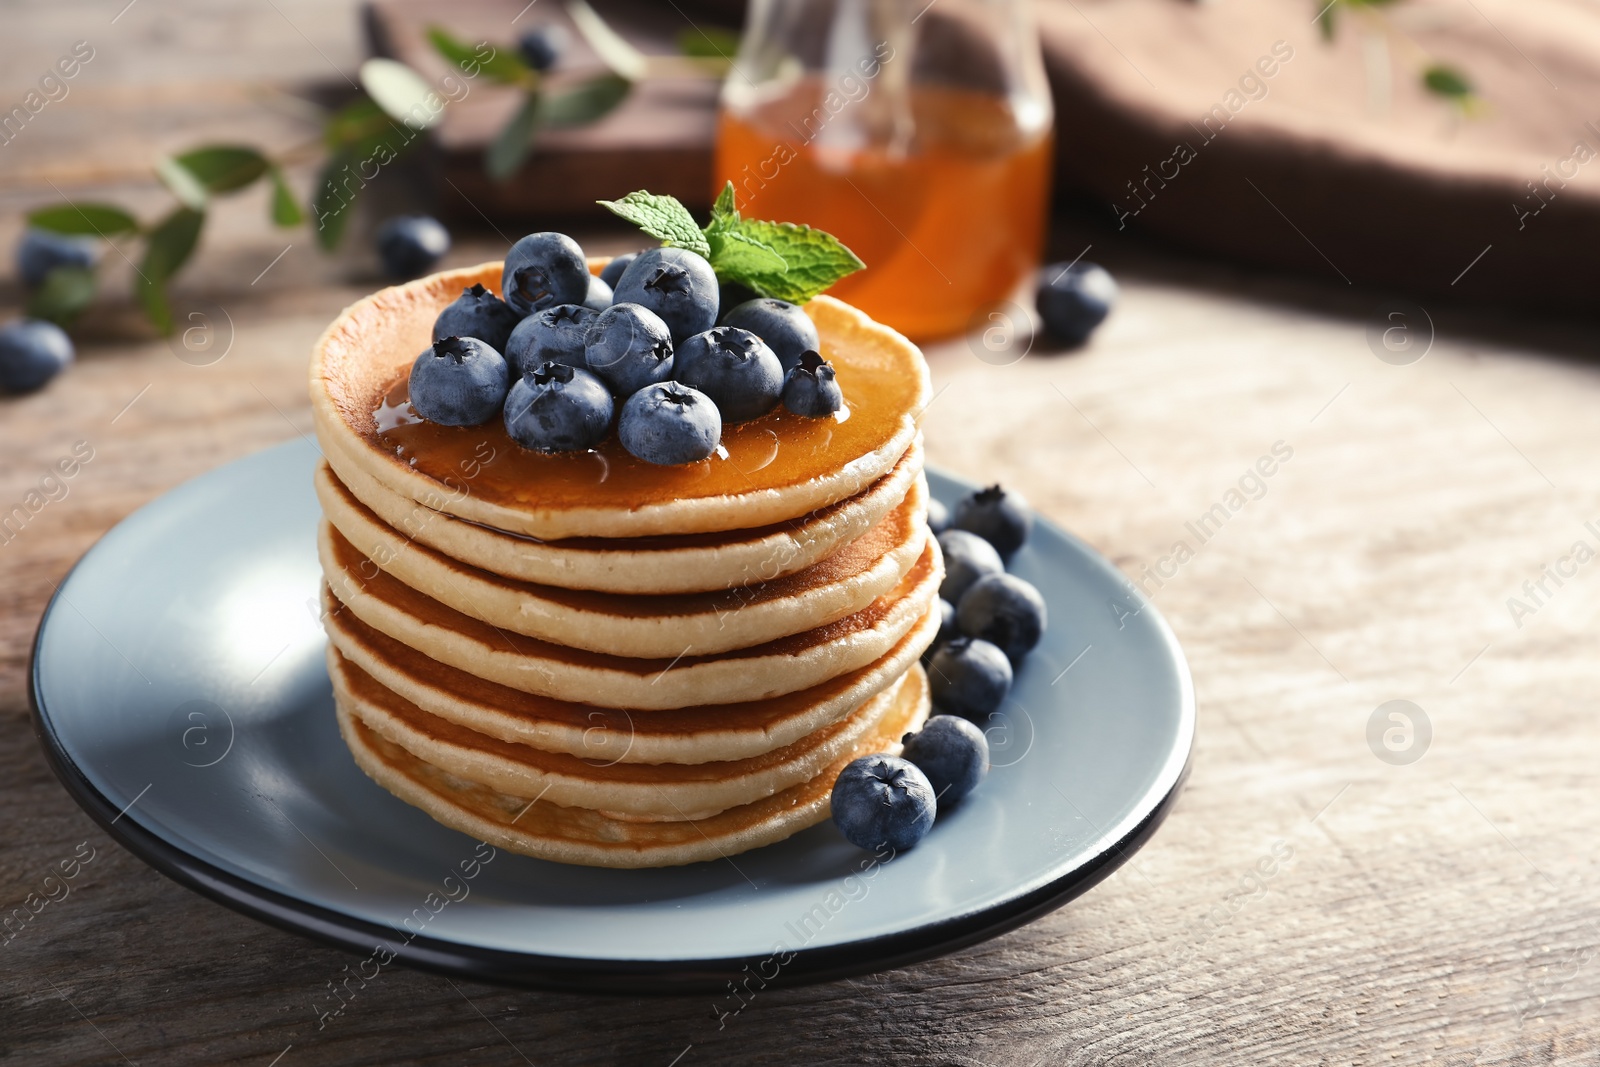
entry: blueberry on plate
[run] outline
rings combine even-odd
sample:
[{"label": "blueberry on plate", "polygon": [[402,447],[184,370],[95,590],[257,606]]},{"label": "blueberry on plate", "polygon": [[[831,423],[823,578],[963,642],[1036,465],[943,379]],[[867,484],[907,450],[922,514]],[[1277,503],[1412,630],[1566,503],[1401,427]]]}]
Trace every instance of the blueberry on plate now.
[{"label": "blueberry on plate", "polygon": [[975,533],[993,545],[1003,559],[1009,559],[1027,540],[1033,524],[1033,511],[1021,494],[1005,491],[997,484],[968,495],[957,502],[950,523],[952,528]]},{"label": "blueberry on plate", "polygon": [[638,303],[654,312],[668,325],[675,343],[680,344],[688,337],[711,328],[716,321],[719,304],[719,292],[717,278],[710,264],[696,253],[681,248],[661,247],[642,251],[625,269],[614,288],[614,302]]},{"label": "blueberry on plate", "polygon": [[582,451],[594,448],[604,440],[611,427],[614,411],[613,397],[602,381],[588,371],[552,361],[536,367],[513,384],[504,404],[504,424],[509,435],[523,448],[548,453]]},{"label": "blueberry on plate", "polygon": [[559,304],[534,313],[522,319],[513,331],[507,343],[505,354],[515,376],[522,376],[546,362],[556,362],[587,370],[585,351],[587,332],[597,315],[594,311],[578,304]]},{"label": "blueberry on plate", "polygon": [[499,412],[506,397],[511,378],[508,366],[501,354],[479,339],[468,337],[445,337],[436,341],[414,360],[409,379],[410,404],[427,421],[450,426],[474,426],[487,422]]},{"label": "blueberry on plate", "polygon": [[98,247],[94,238],[62,234],[31,228],[26,230],[18,246],[17,257],[18,272],[24,284],[29,287],[41,286],[51,271],[59,267],[90,269],[95,265]]},{"label": "blueberry on plate", "polygon": [[745,330],[729,327],[715,327],[688,337],[679,345],[673,374],[678,380],[703,392],[715,402],[725,423],[741,422],[764,415],[777,405],[783,388],[783,371],[775,354],[759,337]]},{"label": "blueberry on plate", "polygon": [[762,338],[778,357],[785,371],[789,371],[799,363],[803,353],[820,351],[820,339],[816,326],[802,308],[789,302],[773,298],[755,298],[734,306],[723,315],[721,324],[747,330]]},{"label": "blueberry on plate", "polygon": [[414,215],[392,217],[382,224],[376,233],[376,246],[386,272],[393,277],[403,279],[414,278],[428,271],[451,247],[450,235],[441,223],[429,216]]},{"label": "blueberry on plate", "polygon": [[599,278],[614,290],[626,268],[637,258],[639,252],[630,252],[613,257],[601,271]]},{"label": "blueberry on plate", "polygon": [[942,711],[972,719],[984,718],[999,710],[1012,684],[1013,674],[1011,663],[1002,650],[986,640],[959,636],[945,644],[935,655],[928,668],[933,704]]},{"label": "blueberry on plate", "polygon": [[1037,310],[1047,330],[1060,340],[1072,345],[1082,344],[1106,317],[1117,299],[1118,287],[1109,272],[1094,263],[1080,262],[1074,264],[1053,264],[1040,270],[1035,302]]},{"label": "blueberry on plate", "polygon": [[37,319],[23,319],[0,326],[0,392],[18,394],[32,392],[41,388],[75,359],[75,349],[68,335],[54,323]]},{"label": "blueberry on plate", "polygon": [[556,23],[548,23],[529,29],[518,38],[518,50],[527,65],[542,74],[553,68],[568,45],[569,37],[565,27]]},{"label": "blueberry on plate", "polygon": [[968,719],[951,715],[935,715],[929,718],[921,730],[902,739],[903,746],[902,757],[917,766],[924,774],[933,788],[941,810],[958,803],[980,783],[989,770],[990,762],[989,746],[984,732]]},{"label": "blueberry on plate", "polygon": [[677,382],[669,381],[647,386],[635,393],[623,404],[618,422],[618,436],[625,449],[640,460],[659,465],[676,465],[696,462],[712,455],[720,442],[722,419],[714,402],[702,392]]},{"label": "blueberry on plate", "polygon": [[613,288],[598,276],[591,275],[586,296],[583,302],[583,306],[595,311],[601,311],[612,305],[614,298]]},{"label": "blueberry on plate", "polygon": [[781,396],[785,408],[797,415],[816,418],[831,416],[843,407],[842,392],[836,380],[834,368],[815,351],[808,351],[802,354],[798,363],[788,370],[783,384]]},{"label": "blueberry on plate", "polygon": [[583,304],[588,297],[590,276],[581,247],[567,235],[548,231],[531,234],[518,240],[509,251],[504,262],[501,289],[506,301],[515,311],[524,316],[561,304]]},{"label": "blueberry on plate", "polygon": [[841,771],[831,793],[832,818],[846,839],[858,847],[875,852],[888,848],[896,853],[914,847],[932,828],[936,811],[935,791],[923,772],[907,760],[887,755],[871,755],[855,759]]},{"label": "blueberry on plate", "polygon": [[944,557],[945,575],[938,594],[953,604],[959,604],[962,596],[972,584],[985,575],[1004,573],[1004,563],[999,554],[989,542],[969,531],[950,529],[936,536]]},{"label": "blueberry on plate", "polygon": [[924,666],[928,665],[934,656],[945,643],[959,635],[959,629],[957,625],[955,606],[941,597],[939,601],[940,614],[940,627],[934,640],[922,654],[921,661]]},{"label": "blueberry on plate", "polygon": [[992,574],[979,579],[965,593],[957,606],[957,623],[962,634],[987,641],[999,647],[1014,664],[1020,662],[1038,643],[1047,623],[1046,604],[1041,594],[1033,585],[1011,574]]},{"label": "blueberry on plate", "polygon": [[949,510],[943,502],[930,496],[927,507],[927,522],[930,529],[935,535],[942,533],[949,528],[950,520]]},{"label": "blueberry on plate", "polygon": [[589,370],[601,377],[618,396],[630,397],[644,387],[671,378],[674,367],[674,351],[669,331],[661,319],[652,312],[637,304],[622,303],[613,305],[594,316],[586,335],[586,364]]},{"label": "blueberry on plate", "polygon": [[475,284],[443,310],[436,319],[433,328],[433,340],[449,336],[478,338],[496,350],[504,353],[511,334],[521,320],[520,316],[498,297],[480,284]]}]

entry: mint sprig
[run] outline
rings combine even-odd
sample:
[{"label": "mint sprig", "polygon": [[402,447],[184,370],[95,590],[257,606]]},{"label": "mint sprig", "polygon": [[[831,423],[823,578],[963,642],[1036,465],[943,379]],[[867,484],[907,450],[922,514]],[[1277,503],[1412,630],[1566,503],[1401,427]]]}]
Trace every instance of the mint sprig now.
[{"label": "mint sprig", "polygon": [[802,225],[743,218],[736,209],[733,184],[729,181],[713,206],[709,223],[703,228],[697,227],[690,213],[676,198],[637,191],[617,201],[598,202],[667,245],[685,248],[707,257],[721,282],[741,284],[761,296],[772,297],[798,304],[805,302],[866,265],[847,247],[827,232]]}]

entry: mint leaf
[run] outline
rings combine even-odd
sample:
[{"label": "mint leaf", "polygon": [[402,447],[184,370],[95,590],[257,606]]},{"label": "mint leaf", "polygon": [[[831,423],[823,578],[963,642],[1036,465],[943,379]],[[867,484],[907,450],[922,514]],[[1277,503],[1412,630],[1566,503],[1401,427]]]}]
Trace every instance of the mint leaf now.
[{"label": "mint leaf", "polygon": [[736,229],[707,229],[706,237],[710,250],[708,258],[719,277],[739,280],[750,277],[787,274],[788,263],[774,248]]},{"label": "mint leaf", "polygon": [[636,225],[646,233],[667,245],[680,247],[710,258],[711,250],[707,238],[683,204],[674,197],[653,194],[640,190],[614,201],[601,200],[596,202],[615,214]]},{"label": "mint leaf", "polygon": [[707,232],[718,229],[724,229],[739,222],[740,217],[737,210],[733,183],[730,179],[719,194],[711,209],[711,220],[707,228]]},{"label": "mint leaf", "polygon": [[1443,64],[1434,64],[1426,69],[1422,77],[1423,85],[1428,91],[1446,98],[1459,100],[1471,96],[1474,91],[1473,87],[1466,77],[1458,70]]},{"label": "mint leaf", "polygon": [[[712,261],[719,277],[745,285],[759,295],[777,298],[798,304],[806,302],[844,277],[864,268],[865,264],[848,248],[830,234],[804,225],[741,219],[724,225],[719,232],[731,257],[726,265],[713,256]],[[777,270],[766,267],[746,268],[751,259],[747,246],[759,246],[782,260],[785,269]]]}]

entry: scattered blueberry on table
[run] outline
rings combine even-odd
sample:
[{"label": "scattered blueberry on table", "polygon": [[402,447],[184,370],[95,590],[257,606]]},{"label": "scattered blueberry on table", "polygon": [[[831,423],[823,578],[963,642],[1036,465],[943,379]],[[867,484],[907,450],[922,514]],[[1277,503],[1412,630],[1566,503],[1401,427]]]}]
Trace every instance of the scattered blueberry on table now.
[{"label": "scattered blueberry on table", "polygon": [[522,34],[518,40],[518,50],[526,64],[537,72],[545,73],[554,67],[567,47],[569,36],[564,26],[556,23],[548,23],[534,27]]},{"label": "scattered blueberry on table", "polygon": [[0,326],[0,393],[20,394],[36,391],[44,386],[75,359],[75,349],[68,335],[53,323],[36,319],[23,319]]},{"label": "scattered blueberry on table", "polygon": [[522,446],[531,450],[550,453],[581,451],[593,448],[610,432],[614,414],[614,402],[610,391],[598,377],[587,370],[551,361],[534,368],[513,383],[505,400],[503,418],[507,433]]},{"label": "scattered blueberry on table", "polygon": [[925,774],[908,760],[888,755],[870,755],[856,759],[845,767],[836,780],[830,797],[833,820],[847,840],[861,848],[877,852],[885,848],[898,852],[914,847],[932,828],[936,812],[936,793]]},{"label": "scattered blueberry on table", "polygon": [[713,455],[720,441],[722,421],[717,405],[706,394],[680,382],[668,381],[645,387],[629,397],[623,406],[618,423],[618,436],[624,448],[638,458],[659,465],[675,465],[695,462]]},{"label": "scattered blueberry on table", "polygon": [[953,715],[939,714],[929,718],[920,731],[907,734],[903,739],[902,757],[922,770],[934,790],[939,808],[945,809],[958,803],[980,783],[989,770],[990,757],[987,739],[982,730],[968,719]]},{"label": "scattered blueberry on table", "polygon": [[1039,271],[1035,305],[1047,331],[1061,341],[1071,345],[1082,344],[1109,314],[1118,297],[1118,287],[1109,272],[1094,263],[1079,262],[1072,264],[1052,264]]},{"label": "scattered blueberry on table", "polygon": [[414,215],[391,217],[379,227],[376,236],[376,247],[385,269],[391,276],[402,279],[414,278],[428,271],[449,250],[451,242],[449,233],[441,223],[429,216]]},{"label": "scattered blueberry on table", "polygon": [[703,392],[715,402],[725,423],[743,422],[764,415],[777,405],[783,388],[783,371],[777,357],[763,340],[749,331],[725,326],[711,328],[688,337],[678,347],[675,375],[678,380]]},{"label": "scattered blueberry on table", "polygon": [[452,336],[437,340],[414,360],[409,379],[410,403],[418,414],[432,422],[450,426],[475,426],[487,422],[502,410],[510,383],[508,366],[501,354],[478,338]]},{"label": "scattered blueberry on table", "polygon": [[29,227],[24,233],[17,250],[17,265],[19,275],[25,286],[33,288],[43,285],[50,272],[60,267],[87,269],[94,268],[99,246],[94,238],[61,234]]},{"label": "scattered blueberry on table", "polygon": [[432,333],[434,340],[452,336],[477,338],[503,354],[512,333],[523,319],[503,301],[481,284],[474,284],[443,310],[435,321]]}]

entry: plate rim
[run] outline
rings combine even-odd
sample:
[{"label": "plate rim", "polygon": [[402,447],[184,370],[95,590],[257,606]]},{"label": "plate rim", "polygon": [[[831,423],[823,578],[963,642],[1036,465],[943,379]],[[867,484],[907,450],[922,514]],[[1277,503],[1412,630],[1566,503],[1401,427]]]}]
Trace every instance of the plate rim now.
[{"label": "plate rim", "polygon": [[[119,526],[160,502],[191,478],[136,509],[99,537],[59,581],[42,614],[30,647],[27,691],[32,728],[50,768],[70,796],[113,840],[163,875],[213,901],[275,927],[349,952],[366,953],[381,945],[394,953],[394,961],[415,969],[497,985],[546,991],[636,995],[675,995],[721,992],[767,956],[656,960],[552,955],[491,947],[420,935],[408,941],[396,937],[393,928],[313,903],[233,873],[193,855],[142,824],[93,785],[67,752],[45,707],[39,659],[45,633],[69,580],[82,562]],[[1154,834],[1178,801],[1193,765],[1197,702],[1187,658],[1169,624],[1154,603],[1140,593],[1141,615],[1147,610],[1160,637],[1173,654],[1180,682],[1180,743],[1169,752],[1158,783],[1139,799],[1161,795],[1126,832],[1069,872],[996,905],[907,928],[838,944],[799,949],[761,989],[801,986],[903,967],[966,948],[1017,928],[1077,898],[1116,871]],[[1104,572],[1121,574],[1104,555],[1057,523],[1039,518]],[[964,488],[976,484],[930,464],[927,471]],[[301,446],[303,441],[291,441],[246,455],[207,474],[270,451]]]}]

